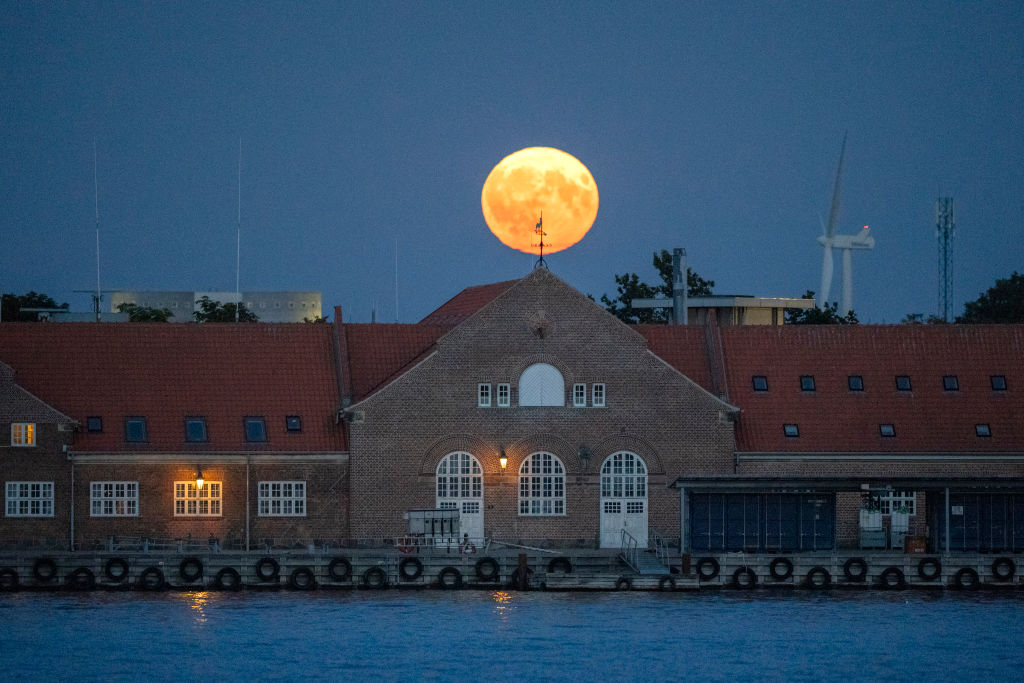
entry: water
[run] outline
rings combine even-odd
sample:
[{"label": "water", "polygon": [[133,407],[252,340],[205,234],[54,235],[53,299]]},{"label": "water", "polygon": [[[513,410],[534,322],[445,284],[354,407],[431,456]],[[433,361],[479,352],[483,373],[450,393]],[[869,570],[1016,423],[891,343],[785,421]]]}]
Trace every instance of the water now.
[{"label": "water", "polygon": [[0,595],[0,673],[3,677],[39,680],[213,679],[414,680],[739,680],[948,681],[1017,679],[1024,665],[1021,643],[1024,595],[1017,593],[824,592],[580,593],[481,591],[391,591],[380,592],[348,591],[214,593],[19,593]]}]

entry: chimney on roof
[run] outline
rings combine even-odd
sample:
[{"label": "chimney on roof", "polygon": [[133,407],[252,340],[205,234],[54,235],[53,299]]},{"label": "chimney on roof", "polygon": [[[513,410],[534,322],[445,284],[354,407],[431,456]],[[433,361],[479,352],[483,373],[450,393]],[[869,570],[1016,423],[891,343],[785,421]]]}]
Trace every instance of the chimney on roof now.
[{"label": "chimney on roof", "polygon": [[687,309],[687,271],[686,252],[684,248],[673,248],[673,267],[672,324],[679,325],[686,325],[688,316]]}]

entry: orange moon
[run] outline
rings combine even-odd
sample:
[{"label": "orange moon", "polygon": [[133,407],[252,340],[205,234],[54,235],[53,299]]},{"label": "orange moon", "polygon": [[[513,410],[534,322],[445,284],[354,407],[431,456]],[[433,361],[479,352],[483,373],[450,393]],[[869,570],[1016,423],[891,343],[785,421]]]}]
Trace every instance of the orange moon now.
[{"label": "orange moon", "polygon": [[538,254],[540,236],[536,234],[535,227],[543,212],[544,253],[553,253],[566,249],[582,239],[594,223],[598,208],[597,184],[586,166],[570,154],[553,148],[531,147],[516,152],[502,159],[489,174],[483,186],[481,201],[484,218],[491,232],[506,246],[531,254]]}]

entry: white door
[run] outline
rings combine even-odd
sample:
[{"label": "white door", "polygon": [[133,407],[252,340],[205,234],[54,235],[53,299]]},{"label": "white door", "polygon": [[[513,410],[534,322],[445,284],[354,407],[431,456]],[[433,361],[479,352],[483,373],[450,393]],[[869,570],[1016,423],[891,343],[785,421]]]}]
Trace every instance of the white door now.
[{"label": "white door", "polygon": [[612,454],[606,459],[601,468],[600,529],[600,544],[602,548],[621,548],[623,528],[635,539],[640,548],[646,548],[648,540],[647,470],[643,460],[631,452],[623,451]]},{"label": "white door", "polygon": [[453,452],[442,459],[438,466],[436,475],[437,507],[441,509],[456,509],[460,510],[458,538],[447,539],[454,543],[459,543],[468,536],[470,542],[477,546],[481,545],[484,536],[483,493],[483,482],[482,469],[477,459],[469,452]]}]

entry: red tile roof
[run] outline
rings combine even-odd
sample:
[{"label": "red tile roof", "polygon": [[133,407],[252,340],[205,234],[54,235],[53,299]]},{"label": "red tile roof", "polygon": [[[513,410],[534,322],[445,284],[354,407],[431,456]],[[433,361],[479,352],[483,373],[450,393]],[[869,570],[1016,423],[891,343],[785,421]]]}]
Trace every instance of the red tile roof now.
[{"label": "red tile roof", "polygon": [[649,348],[652,352],[708,391],[712,391],[712,387],[707,350],[706,330],[702,327],[692,326],[643,324],[634,326],[636,330],[647,339]]},{"label": "red tile roof", "polygon": [[[331,339],[334,326],[298,324],[185,324],[5,323],[0,326],[0,359],[14,368],[17,383],[84,426],[74,442],[77,449],[99,451],[130,450],[163,451],[340,451],[346,448],[343,429],[333,422],[339,399]],[[242,424],[245,416],[264,416],[269,440],[263,444],[246,443]],[[125,417],[146,416],[149,444],[125,444]],[[209,441],[203,444],[185,443],[184,417],[206,417]],[[83,429],[89,415],[103,418],[103,432],[94,434]],[[285,416],[298,415],[302,420],[302,432],[286,432]]]},{"label": "red tile roof", "polygon": [[[736,430],[738,451],[970,452],[1022,451],[1024,432],[1024,325],[869,326],[838,326],[725,327],[722,332],[731,402],[743,409]],[[767,393],[754,392],[751,382],[752,375],[764,375],[769,383]],[[912,392],[897,392],[895,378],[898,374],[911,377]],[[992,391],[991,375],[1005,375],[1009,391]],[[862,376],[865,390],[856,393],[847,389],[850,375]],[[815,392],[800,391],[799,376],[814,375]],[[944,391],[943,376],[957,375],[960,391]],[[799,438],[788,438],[783,435],[783,424],[798,424]],[[990,424],[992,434],[990,438],[976,437],[975,424]],[[879,424],[894,424],[895,438],[882,438],[879,432]]]},{"label": "red tile roof", "polygon": [[348,371],[353,394],[353,401],[360,400],[408,369],[432,350],[437,339],[447,330],[446,326],[421,324],[343,324],[349,355]]},{"label": "red tile roof", "polygon": [[419,324],[432,325],[439,325],[449,329],[458,325],[515,284],[518,280],[506,281],[470,287],[464,289],[440,307],[421,320]]}]

